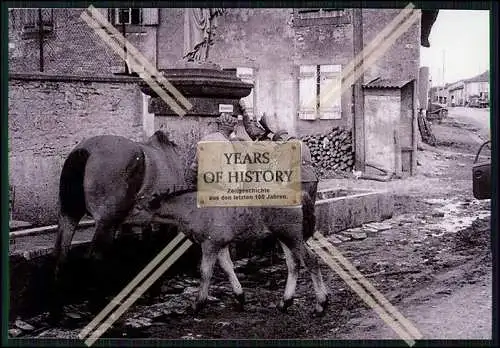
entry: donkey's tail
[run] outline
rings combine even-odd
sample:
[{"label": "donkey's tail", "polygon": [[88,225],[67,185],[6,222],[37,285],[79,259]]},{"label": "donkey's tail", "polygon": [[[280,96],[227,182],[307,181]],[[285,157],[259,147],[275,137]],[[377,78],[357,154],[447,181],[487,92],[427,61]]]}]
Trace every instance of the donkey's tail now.
[{"label": "donkey's tail", "polygon": [[58,322],[62,313],[63,303],[63,295],[61,279],[61,269],[65,261],[70,246],[74,231],[79,221],[86,212],[86,205],[83,184],[85,167],[90,154],[86,149],[79,148],[72,151],[64,162],[60,178],[59,189],[59,218],[55,244],[52,252],[54,257],[55,262],[53,284],[50,300],[50,320],[54,322]]},{"label": "donkey's tail", "polygon": [[69,218],[79,220],[86,213],[86,205],[83,184],[85,167],[90,154],[85,148],[80,148],[71,152],[67,159],[65,160],[60,177],[59,190],[59,207],[61,215],[69,217]]}]

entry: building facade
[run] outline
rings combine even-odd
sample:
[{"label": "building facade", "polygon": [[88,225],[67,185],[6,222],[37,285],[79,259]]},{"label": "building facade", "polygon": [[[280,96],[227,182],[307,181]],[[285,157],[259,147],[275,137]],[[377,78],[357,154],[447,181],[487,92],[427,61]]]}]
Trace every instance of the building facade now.
[{"label": "building facade", "polygon": [[[120,58],[82,18],[83,8],[56,8],[52,9],[9,9],[9,138],[10,144],[11,182],[16,188],[16,197],[25,203],[18,203],[18,218],[47,223],[54,222],[58,176],[63,160],[70,148],[87,136],[107,133],[123,135],[140,141],[154,132],[154,116],[148,112],[148,99],[139,90],[137,77],[130,76],[130,66]],[[298,136],[321,132],[336,126],[354,129],[355,105],[352,85],[342,85],[342,76],[355,56],[357,42],[366,47],[400,13],[401,9],[362,9],[356,23],[353,9],[231,8],[219,19],[209,59],[225,69],[233,70],[241,79],[255,84],[252,93],[245,99],[253,115],[266,114],[272,129],[283,128]],[[99,13],[133,44],[153,66],[160,70],[174,67],[182,58],[184,51],[185,8],[99,8]],[[419,11],[417,20],[375,61],[368,64],[362,80],[367,83],[377,78],[405,81],[418,79],[420,45],[428,45],[427,39],[437,11]],[[325,99],[332,85],[343,91]]]},{"label": "building facade", "polygon": [[448,97],[448,106],[465,106],[470,104],[472,98],[478,98],[489,103],[489,71],[488,71],[468,79],[461,80],[446,86]]},{"label": "building facade", "polygon": [[[220,19],[210,56],[211,60],[227,69],[234,69],[240,77],[254,83],[254,90],[247,100],[253,112],[257,114],[267,113],[272,123],[301,134],[323,130],[326,126],[352,126],[352,89],[344,88],[342,94],[330,99],[327,105],[305,106],[305,100],[315,99],[325,92],[325,86],[341,83],[340,78],[342,72],[354,57],[353,9],[240,9],[232,8]],[[41,15],[37,9],[12,9],[9,34],[9,63],[11,72],[43,72],[57,74],[111,75],[126,72],[126,65],[118,55],[112,51],[81,17],[82,9],[43,9]],[[100,13],[110,22],[154,65],[160,69],[171,67],[183,57],[184,8],[130,8],[125,9],[99,9]],[[416,79],[418,74],[422,18],[413,24],[376,62],[370,65],[365,73],[364,81],[368,82],[377,77],[398,80]],[[396,9],[362,9],[363,42],[366,46],[401,11]],[[43,17],[43,44],[40,43],[38,16]]]}]

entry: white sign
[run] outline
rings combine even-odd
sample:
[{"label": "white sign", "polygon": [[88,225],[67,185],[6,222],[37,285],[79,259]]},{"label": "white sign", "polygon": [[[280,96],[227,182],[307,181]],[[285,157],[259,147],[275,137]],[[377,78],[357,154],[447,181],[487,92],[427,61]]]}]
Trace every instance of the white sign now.
[{"label": "white sign", "polygon": [[268,207],[277,206],[299,206],[301,202],[301,146],[299,140],[287,141],[289,142],[251,141],[214,141],[198,142],[197,150],[198,158],[198,184],[197,193],[198,207],[209,207],[264,206]]},{"label": "white sign", "polygon": [[220,113],[224,112],[229,113],[233,113],[233,105],[231,104],[219,104],[219,111]]}]

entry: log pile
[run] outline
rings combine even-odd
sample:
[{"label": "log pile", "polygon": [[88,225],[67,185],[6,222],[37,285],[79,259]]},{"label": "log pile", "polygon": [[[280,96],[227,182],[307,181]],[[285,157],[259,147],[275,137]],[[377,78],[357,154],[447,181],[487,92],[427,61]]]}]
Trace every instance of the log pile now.
[{"label": "log pile", "polygon": [[350,130],[346,130],[340,127],[335,127],[324,133],[304,136],[301,139],[310,149],[313,164],[320,176],[332,171],[337,173],[342,172],[351,172],[354,166],[354,148],[352,140],[352,135]]}]

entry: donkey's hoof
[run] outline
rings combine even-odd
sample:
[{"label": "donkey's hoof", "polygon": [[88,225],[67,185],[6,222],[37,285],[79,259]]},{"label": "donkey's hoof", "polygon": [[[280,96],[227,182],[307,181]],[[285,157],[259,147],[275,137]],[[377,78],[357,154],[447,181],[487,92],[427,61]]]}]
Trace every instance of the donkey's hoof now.
[{"label": "donkey's hoof", "polygon": [[60,324],[62,319],[62,312],[60,311],[56,311],[58,312],[50,312],[46,320],[49,325],[54,326]]},{"label": "donkey's hoof", "polygon": [[195,301],[197,302],[193,303],[192,308],[194,314],[198,314],[200,312],[204,309],[206,305],[206,301]]},{"label": "donkey's hoof", "polygon": [[323,304],[316,303],[313,314],[314,316],[319,317],[324,316],[326,312],[325,310],[326,306],[322,305]]},{"label": "donkey's hoof", "polygon": [[244,293],[239,294],[235,295],[236,301],[237,299],[237,303],[236,307],[238,311],[244,311],[245,309],[245,297]]},{"label": "donkey's hoof", "polygon": [[289,307],[293,304],[293,298],[285,300],[282,299],[279,303],[277,307],[281,312],[285,313]]},{"label": "donkey's hoof", "polygon": [[324,308],[322,309],[327,309],[325,308],[329,307],[330,303],[330,296],[331,295],[327,294],[325,300],[319,304]]}]

